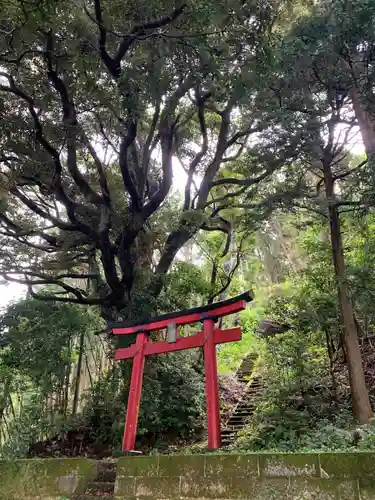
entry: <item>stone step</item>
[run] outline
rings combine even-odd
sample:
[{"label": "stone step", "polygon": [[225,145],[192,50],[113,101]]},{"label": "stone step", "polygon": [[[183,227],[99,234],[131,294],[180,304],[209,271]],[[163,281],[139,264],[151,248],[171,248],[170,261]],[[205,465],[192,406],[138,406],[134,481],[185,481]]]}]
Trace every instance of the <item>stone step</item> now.
[{"label": "stone step", "polygon": [[235,408],[233,412],[230,414],[229,418],[240,415],[244,413],[253,413],[255,409],[255,407],[253,408],[244,407],[238,408],[239,407]]},{"label": "stone step", "polygon": [[82,494],[84,495],[74,495],[70,497],[68,497],[72,500],[97,500],[101,498],[105,499],[106,500],[115,500],[115,498],[112,494],[112,496],[104,495],[106,496],[98,495]]},{"label": "stone step", "polygon": [[105,460],[98,462],[98,469],[99,473],[103,471],[112,470],[116,470],[117,468],[117,462],[114,460],[108,460],[104,461]]},{"label": "stone step", "polygon": [[98,473],[96,477],[94,482],[111,483],[115,483],[116,477],[117,466],[117,462],[115,461],[102,461],[98,463]]},{"label": "stone step", "polygon": [[241,414],[238,418],[232,419],[232,418],[227,421],[228,423],[231,422],[241,422],[243,423],[253,416],[253,414],[251,413],[247,414]]},{"label": "stone step", "polygon": [[235,413],[227,420],[227,422],[234,421],[243,421],[246,416],[251,415],[250,413],[248,414],[243,413],[239,414]]},{"label": "stone step", "polygon": [[231,413],[231,417],[236,415],[240,415],[244,413],[246,414],[253,413],[255,412],[256,406],[254,405],[245,405],[247,406],[236,407],[232,414]]},{"label": "stone step", "polygon": [[254,412],[240,412],[242,413],[237,413],[231,416],[228,420],[228,421],[233,419],[234,418],[238,420],[242,420],[249,417],[252,417]]},{"label": "stone step", "polygon": [[244,418],[253,414],[253,412],[239,412],[241,413],[236,412],[230,416],[227,421],[234,420],[243,420]]},{"label": "stone step", "polygon": [[232,430],[232,431],[235,430],[242,429],[246,426],[246,422],[244,421],[240,422],[236,422],[229,424],[228,423],[225,427],[225,429]]},{"label": "stone step", "polygon": [[114,486],[115,486],[114,482],[99,482],[95,481],[97,482],[92,482],[87,485],[85,494],[100,496],[100,494],[104,494],[101,496],[105,496],[109,494],[114,493]]},{"label": "stone step", "polygon": [[113,483],[115,483],[116,477],[116,469],[109,469],[105,470],[99,471],[98,475],[96,478],[96,482]]},{"label": "stone step", "polygon": [[236,412],[229,417],[228,420],[228,421],[234,419],[239,420],[243,420],[243,419],[248,417],[253,416],[254,412],[252,411],[242,411],[240,412]]},{"label": "stone step", "polygon": [[253,367],[254,363],[254,360],[250,359],[246,359],[248,360],[244,360],[242,364],[239,366],[238,371],[242,370],[246,365],[246,367],[250,366]]}]

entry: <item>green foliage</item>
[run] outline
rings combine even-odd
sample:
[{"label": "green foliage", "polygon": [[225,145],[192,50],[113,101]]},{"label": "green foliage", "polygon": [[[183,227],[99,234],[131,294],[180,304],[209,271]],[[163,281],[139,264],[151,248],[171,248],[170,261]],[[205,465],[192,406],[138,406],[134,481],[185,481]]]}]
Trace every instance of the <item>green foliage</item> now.
[{"label": "green foliage", "polygon": [[82,331],[90,334],[94,333],[104,326],[96,310],[78,307],[71,304],[57,303],[50,303],[28,298],[9,306],[0,319],[0,337],[3,348],[1,355],[2,362],[10,368],[28,377],[46,392],[53,390],[65,374],[67,368],[76,358],[76,347],[73,341],[79,336]]},{"label": "green foliage", "polygon": [[3,313],[0,320],[0,379],[1,383],[0,404],[3,420],[2,430],[8,435],[2,447],[1,455],[22,457],[27,455],[29,445],[43,437],[49,437],[59,430],[67,418],[69,402],[67,398],[70,390],[74,387],[75,373],[70,373],[77,360],[79,345],[78,339],[83,332],[87,338],[103,328],[103,321],[95,309],[78,307],[72,304],[43,302],[32,298],[26,298],[9,306]]},{"label": "green foliage", "polygon": [[347,242],[348,268],[348,280],[349,280],[357,310],[360,312],[363,328],[366,333],[375,325],[375,318],[373,305],[374,301],[375,277],[374,271],[375,267],[374,257],[375,253],[375,222],[373,214],[370,214],[363,218],[355,215],[348,220]]},{"label": "green foliage", "polygon": [[208,295],[209,289],[209,285],[201,268],[192,263],[182,261],[178,261],[173,266],[169,274],[167,275],[165,287],[159,298],[158,302],[161,306],[163,311],[177,310],[204,304]]},{"label": "green foliage", "polygon": [[244,358],[249,354],[258,352],[261,350],[262,342],[256,332],[263,314],[263,307],[254,305],[239,314],[240,320],[240,324],[242,331],[242,340],[239,342],[233,342],[226,344],[220,345],[217,350],[218,368],[219,372],[226,373],[235,371],[239,366]]},{"label": "green foliage", "polygon": [[182,437],[186,437],[202,428],[205,400],[203,374],[192,366],[195,358],[194,354],[181,352],[165,355],[154,361],[145,375],[145,382],[141,402],[139,429],[140,434],[154,433],[163,435],[169,432]]},{"label": "green foliage", "polygon": [[[130,373],[129,366],[126,366],[127,370],[122,374],[117,365],[105,376],[98,381],[93,388],[86,392],[84,396],[84,410],[83,417],[84,425],[91,440],[98,445],[112,444],[120,442],[120,428],[123,423],[125,413],[124,411]],[[126,374],[127,376],[121,376]]]},{"label": "green foliage", "polygon": [[[202,373],[194,368],[195,356],[190,353],[175,353],[148,359],[145,369],[138,426],[138,438],[145,436],[149,439],[152,434],[162,440],[164,436],[180,437],[185,438],[202,428],[204,412],[204,389]],[[109,443],[116,447],[120,447],[124,429],[124,415],[127,399],[130,376],[129,363],[123,363],[122,370],[117,366],[86,395],[85,414],[85,426],[89,429],[89,433],[96,444]]]},{"label": "green foliage", "polygon": [[[246,451],[267,450],[290,451],[369,449],[373,446],[373,424],[356,429],[349,401],[349,384],[340,353],[340,332],[338,304],[330,255],[325,228],[318,222],[312,221],[309,225],[299,229],[298,239],[293,241],[298,246],[306,266],[297,273],[290,270],[288,280],[262,293],[267,297],[264,309],[264,317],[288,326],[287,332],[266,338],[260,353],[260,367],[264,388],[256,401],[256,411],[234,447]],[[367,332],[372,331],[373,311],[371,304],[372,276],[371,264],[372,232],[372,217],[364,219],[358,225],[358,218],[346,217],[344,234],[348,260],[347,277],[350,282],[357,311],[361,311],[361,318],[367,318]],[[363,280],[367,280],[366,287]]]},{"label": "green foliage", "polygon": [[[30,444],[39,440],[41,436],[49,436],[55,434],[60,428],[61,422],[53,422],[44,414],[43,409],[45,402],[45,394],[42,390],[35,387],[24,379],[22,385],[24,396],[22,400],[22,408],[18,417],[11,420],[8,424],[8,429],[9,436],[3,447],[0,450],[0,456],[4,458],[25,458],[28,454]],[[17,404],[16,397],[16,393],[13,396],[15,406]]]},{"label": "green foliage", "polygon": [[[288,409],[284,406],[280,408],[272,401],[259,406],[256,414],[251,422],[241,434],[236,443],[236,450],[249,451],[260,451],[305,452],[317,450],[326,451],[343,450],[355,447],[352,432],[355,427],[351,412],[349,408],[334,409],[331,416],[327,418],[327,409],[323,406],[320,410],[320,415],[312,407],[302,410],[296,408],[290,397]],[[324,396],[320,401],[316,400],[313,404],[318,404],[325,401]],[[284,405],[287,400],[283,400]]]}]

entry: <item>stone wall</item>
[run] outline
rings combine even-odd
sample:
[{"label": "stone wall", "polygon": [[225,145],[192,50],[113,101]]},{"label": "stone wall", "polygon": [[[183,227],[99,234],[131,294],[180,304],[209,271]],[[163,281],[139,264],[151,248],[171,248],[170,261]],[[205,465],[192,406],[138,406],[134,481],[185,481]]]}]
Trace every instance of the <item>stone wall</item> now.
[{"label": "stone wall", "polygon": [[79,459],[47,459],[41,460],[37,459],[10,461],[0,461],[0,500],[29,500],[33,499],[54,500],[66,500],[70,498],[72,494],[84,494],[86,486],[97,475],[97,462],[92,460],[77,458]]},{"label": "stone wall", "polygon": [[[318,499],[333,500],[375,500],[375,453],[292,454],[203,455],[146,457],[126,457],[118,459],[115,493],[116,500],[186,500],[190,499],[203,500],[314,500]],[[85,495],[87,485],[97,477],[98,462],[85,459],[58,459],[34,460],[0,461],[0,500],[65,500],[91,497]]]},{"label": "stone wall", "polygon": [[133,457],[119,459],[117,467],[116,498],[123,500],[144,499],[162,499],[175,500],[179,499],[272,500],[310,500],[314,499],[339,500],[375,500],[375,453],[330,454],[294,454],[228,455],[187,456]]}]

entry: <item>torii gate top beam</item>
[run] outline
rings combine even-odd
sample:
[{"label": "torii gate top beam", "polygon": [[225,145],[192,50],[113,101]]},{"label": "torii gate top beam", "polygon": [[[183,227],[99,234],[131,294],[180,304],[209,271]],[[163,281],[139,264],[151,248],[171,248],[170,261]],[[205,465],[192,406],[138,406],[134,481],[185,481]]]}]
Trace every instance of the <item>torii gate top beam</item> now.
[{"label": "torii gate top beam", "polygon": [[161,315],[153,318],[140,324],[136,321],[128,322],[122,322],[110,323],[109,325],[115,335],[121,335],[134,334],[138,332],[149,332],[161,329],[166,328],[171,321],[177,326],[197,322],[202,320],[206,317],[216,318],[239,312],[245,308],[247,302],[253,301],[253,295],[248,291],[237,296],[220,302],[179,311],[173,313]]}]

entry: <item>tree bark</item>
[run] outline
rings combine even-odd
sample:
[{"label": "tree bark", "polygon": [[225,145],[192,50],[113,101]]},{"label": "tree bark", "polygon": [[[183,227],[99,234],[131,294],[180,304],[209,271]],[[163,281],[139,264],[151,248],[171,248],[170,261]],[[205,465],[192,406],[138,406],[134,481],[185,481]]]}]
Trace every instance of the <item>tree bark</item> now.
[{"label": "tree bark", "polygon": [[338,398],[337,397],[337,383],[334,371],[334,351],[332,346],[332,342],[328,330],[325,330],[327,351],[329,359],[329,365],[332,388],[332,393],[334,401],[337,402]]},{"label": "tree bark", "polygon": [[351,94],[354,112],[359,126],[368,161],[371,166],[375,166],[375,118],[369,109],[365,99],[361,90],[357,85],[354,85]]},{"label": "tree bark", "polygon": [[0,400],[0,424],[4,415],[7,404],[8,397],[10,396],[9,392],[10,386],[10,379],[9,377],[5,379],[3,394]]},{"label": "tree bark", "polygon": [[72,411],[72,415],[75,416],[77,412],[79,399],[80,385],[82,368],[84,347],[85,333],[83,329],[80,336],[79,351],[77,364],[77,368],[75,382],[75,386],[73,402]]},{"label": "tree bark", "polygon": [[326,194],[328,205],[330,224],[330,234],[332,253],[332,257],[337,285],[337,289],[340,307],[343,331],[344,331],[344,341],[346,349],[348,369],[354,415],[359,422],[363,424],[368,423],[373,415],[365,380],[356,324],[354,320],[354,312],[349,290],[346,279],[346,268],[344,256],[338,208],[335,202],[334,185],[330,162],[325,161],[323,166]]}]

